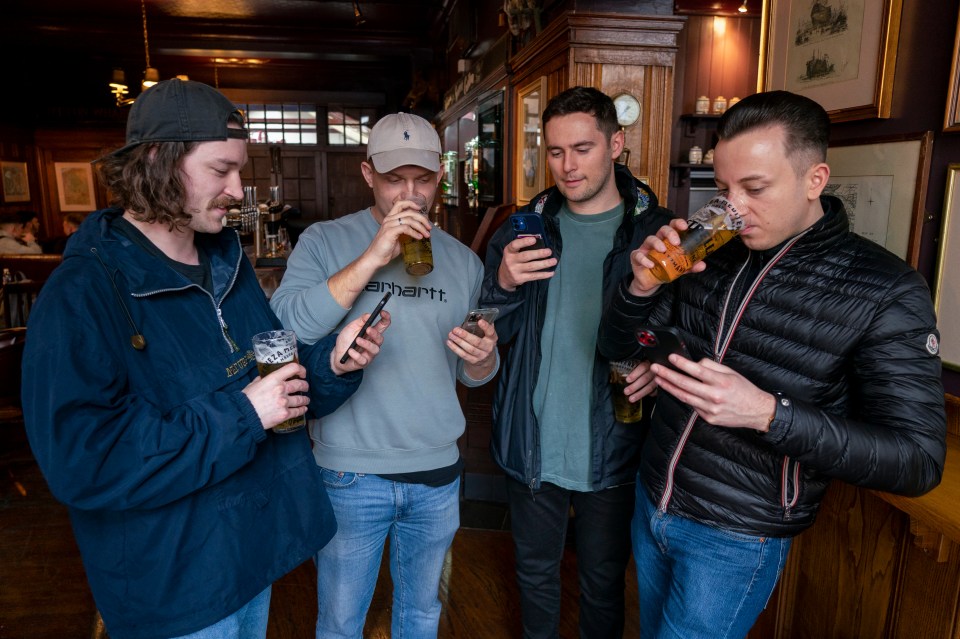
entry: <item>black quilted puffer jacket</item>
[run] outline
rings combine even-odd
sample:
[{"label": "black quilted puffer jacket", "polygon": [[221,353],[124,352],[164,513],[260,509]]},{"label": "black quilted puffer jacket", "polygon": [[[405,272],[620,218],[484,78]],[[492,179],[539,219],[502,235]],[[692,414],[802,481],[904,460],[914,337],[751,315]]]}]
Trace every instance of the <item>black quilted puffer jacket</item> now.
[{"label": "black quilted puffer jacket", "polygon": [[878,245],[852,233],[841,203],[833,197],[821,198],[825,215],[805,232],[768,251],[751,251],[736,239],[709,258],[706,271],[682,277],[649,298],[631,297],[623,283],[604,314],[598,347],[607,358],[624,358],[636,351],[634,328],[643,323],[678,327],[695,360],[706,356],[733,368],[763,390],[778,394],[777,411],[769,432],[713,426],[696,417],[692,409],[664,391],[659,394],[642,454],[640,480],[658,509],[739,533],[780,537],[796,535],[813,523],[820,501],[832,478],[863,487],[913,496],[928,492],[941,481],[945,454],[945,412],[935,315],[926,283],[915,270]]}]

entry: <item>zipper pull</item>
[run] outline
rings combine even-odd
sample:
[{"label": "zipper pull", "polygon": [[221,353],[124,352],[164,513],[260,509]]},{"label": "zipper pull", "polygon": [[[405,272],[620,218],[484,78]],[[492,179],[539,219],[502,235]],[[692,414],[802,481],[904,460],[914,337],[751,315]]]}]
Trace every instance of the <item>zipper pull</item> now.
[{"label": "zipper pull", "polygon": [[229,333],[229,328],[222,315],[221,309],[217,306],[217,314],[219,322],[222,328],[222,331],[226,340],[228,341],[233,353],[234,352],[238,352],[240,350],[239,348]]}]

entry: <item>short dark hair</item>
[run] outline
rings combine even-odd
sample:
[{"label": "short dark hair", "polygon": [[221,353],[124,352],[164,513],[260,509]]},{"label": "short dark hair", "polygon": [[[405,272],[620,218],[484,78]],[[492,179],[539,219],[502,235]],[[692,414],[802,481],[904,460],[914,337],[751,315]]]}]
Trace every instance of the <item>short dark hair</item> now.
[{"label": "short dark hair", "polygon": [[602,92],[592,87],[576,86],[562,92],[551,99],[544,110],[542,116],[542,123],[544,127],[553,117],[578,113],[585,113],[591,115],[595,118],[598,129],[608,138],[619,130],[616,109],[611,98]]},{"label": "short dark hair", "polygon": [[180,167],[183,159],[200,142],[160,142],[137,145],[124,154],[104,156],[97,161],[99,181],[111,194],[111,205],[132,211],[135,219],[142,222],[167,224],[171,230],[186,227],[192,216],[184,210],[186,199],[186,190],[181,177]]},{"label": "short dark hair", "polygon": [[771,91],[754,94],[741,100],[722,115],[718,123],[717,134],[720,140],[729,139],[755,129],[780,125],[785,133],[785,154],[791,160],[798,175],[803,174],[813,163],[825,162],[829,139],[830,118],[821,105],[809,98],[786,91]]},{"label": "short dark hair", "polygon": [[62,213],[61,217],[63,222],[68,222],[75,226],[79,226],[85,219],[87,214],[82,212],[76,211],[71,211],[69,212]]}]

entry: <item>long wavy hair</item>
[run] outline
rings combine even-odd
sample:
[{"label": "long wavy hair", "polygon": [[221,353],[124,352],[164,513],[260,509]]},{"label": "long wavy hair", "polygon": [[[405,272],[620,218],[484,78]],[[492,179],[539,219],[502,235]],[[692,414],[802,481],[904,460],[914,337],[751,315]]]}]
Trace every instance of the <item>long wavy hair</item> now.
[{"label": "long wavy hair", "polygon": [[185,211],[186,193],[180,168],[183,158],[197,146],[198,142],[160,142],[141,144],[120,155],[109,155],[97,160],[98,177],[100,182],[110,193],[110,205],[132,211],[134,218],[141,222],[166,224],[171,231],[188,225],[192,215]]}]

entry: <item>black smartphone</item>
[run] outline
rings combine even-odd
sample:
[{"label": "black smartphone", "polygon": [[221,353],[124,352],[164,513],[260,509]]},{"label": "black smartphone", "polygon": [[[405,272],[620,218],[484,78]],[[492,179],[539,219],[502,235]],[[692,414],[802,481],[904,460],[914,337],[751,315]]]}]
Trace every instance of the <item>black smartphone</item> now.
[{"label": "black smartphone", "polygon": [[635,332],[636,338],[640,347],[636,356],[646,360],[678,370],[668,359],[668,354],[675,353],[688,359],[692,358],[682,338],[676,329],[669,327],[659,327],[641,326]]},{"label": "black smartphone", "polygon": [[344,364],[349,358],[349,350],[357,347],[357,340],[361,337],[365,336],[367,330],[377,319],[389,298],[393,293],[388,291],[379,302],[363,325],[361,329],[339,361],[340,364]]},{"label": "black smartphone", "polygon": [[542,216],[536,213],[514,213],[509,216],[510,223],[514,232],[515,238],[530,237],[537,237],[537,242],[533,245],[522,250],[528,250],[545,248],[549,248],[549,244],[543,223]]},{"label": "black smartphone", "polygon": [[474,309],[468,312],[461,326],[465,330],[482,338],[484,334],[478,325],[478,321],[481,319],[491,323],[495,320],[499,312],[499,308],[484,308],[480,309]]}]

